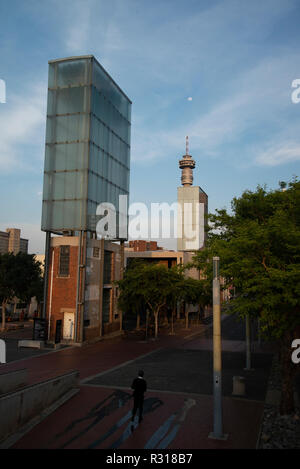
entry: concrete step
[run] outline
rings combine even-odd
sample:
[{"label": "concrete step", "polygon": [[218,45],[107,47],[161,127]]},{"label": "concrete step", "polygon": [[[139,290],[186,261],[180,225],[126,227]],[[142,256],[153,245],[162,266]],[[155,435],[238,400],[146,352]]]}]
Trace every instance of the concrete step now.
[{"label": "concrete step", "polygon": [[19,340],[18,343],[18,347],[22,347],[35,348],[41,349],[44,348],[44,341],[32,340]]}]

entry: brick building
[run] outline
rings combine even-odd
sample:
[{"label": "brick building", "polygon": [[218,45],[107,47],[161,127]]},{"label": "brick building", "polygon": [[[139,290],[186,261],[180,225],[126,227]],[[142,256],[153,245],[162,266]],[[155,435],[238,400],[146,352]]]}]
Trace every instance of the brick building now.
[{"label": "brick building", "polygon": [[[79,342],[92,340],[105,334],[112,333],[120,330],[122,325],[120,314],[117,309],[117,288],[113,283],[121,278],[121,264],[120,245],[102,240],[86,239],[86,251],[83,255],[85,262],[79,261],[80,255],[79,248],[80,238],[76,236],[65,236],[51,238],[48,285],[47,306],[48,340],[53,342],[66,341],[75,341]],[[83,286],[78,289],[78,284]]]},{"label": "brick building", "polygon": [[135,240],[131,240],[125,247],[125,250],[128,251],[139,252],[152,251],[163,250],[161,249],[163,248],[158,246],[156,241]]}]

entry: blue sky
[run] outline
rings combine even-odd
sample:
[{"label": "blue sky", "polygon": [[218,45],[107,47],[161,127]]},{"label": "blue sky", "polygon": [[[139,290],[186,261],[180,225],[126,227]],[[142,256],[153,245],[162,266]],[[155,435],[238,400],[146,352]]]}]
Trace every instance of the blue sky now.
[{"label": "blue sky", "polygon": [[299,176],[300,148],[300,105],[292,102],[292,81],[300,77],[299,29],[300,13],[300,0],[208,0],[109,0],[26,0],[0,0],[0,78],[6,82],[6,104],[0,104],[0,229],[20,226],[24,237],[30,238],[29,251],[43,253],[44,237],[40,229],[46,111],[48,60],[76,55],[94,54],[133,102],[130,202],[175,202],[180,181],[179,158],[185,153],[185,136],[189,134],[191,154],[196,161],[194,184],[202,187],[209,196],[209,211],[230,206],[231,199],[247,189],[255,189],[258,184],[266,184],[270,188],[278,187],[278,180],[290,180],[294,174]]}]

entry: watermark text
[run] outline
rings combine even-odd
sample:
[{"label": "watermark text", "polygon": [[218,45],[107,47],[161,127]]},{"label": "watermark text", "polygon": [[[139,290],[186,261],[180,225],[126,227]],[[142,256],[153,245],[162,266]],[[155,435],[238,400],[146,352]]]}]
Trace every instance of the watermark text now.
[{"label": "watermark text", "polygon": [[295,364],[299,364],[300,362],[300,339],[294,339],[291,345],[292,348],[296,348],[295,349],[292,354],[291,358],[293,363]]},{"label": "watermark text", "polygon": [[6,102],[6,84],[4,80],[2,79],[0,79],[0,103],[5,104]]},{"label": "watermark text", "polygon": [[0,339],[0,363],[5,364],[6,362],[6,344],[4,340]]},{"label": "watermark text", "polygon": [[294,79],[291,86],[293,87],[291,88],[297,88],[292,92],[291,97],[292,102],[296,104],[300,102],[300,79],[298,78],[299,79]]}]

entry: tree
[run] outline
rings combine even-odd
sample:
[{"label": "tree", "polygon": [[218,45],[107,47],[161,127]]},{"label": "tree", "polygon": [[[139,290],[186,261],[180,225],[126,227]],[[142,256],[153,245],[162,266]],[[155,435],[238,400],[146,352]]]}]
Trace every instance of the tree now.
[{"label": "tree", "polygon": [[151,264],[138,262],[140,263],[133,263],[126,271],[123,279],[117,282],[119,289],[119,294],[118,305],[124,312],[133,311],[138,315],[140,310],[148,308],[153,314],[155,322],[155,338],[158,334],[158,324],[159,314],[164,306],[170,306],[172,311],[172,333],[173,331],[173,319],[176,306],[178,301],[184,301],[194,304],[200,304],[203,300],[203,284],[201,281],[184,277],[184,268],[177,266],[170,269],[163,265],[158,263]]},{"label": "tree", "polygon": [[35,296],[39,299],[41,297],[43,288],[43,283],[41,274],[40,263],[34,259],[34,255],[30,255],[23,253],[19,253],[15,255],[11,253],[0,255],[0,298],[2,306],[2,330],[5,330],[5,314],[7,303],[16,297],[23,301],[29,302],[31,297]]},{"label": "tree", "polygon": [[[183,284],[182,298],[186,303],[194,305],[205,305],[207,300],[206,287],[206,281],[189,278],[185,278]],[[188,324],[189,317],[189,313],[186,309],[185,313],[186,319],[186,329],[188,329],[189,323]]]},{"label": "tree", "polygon": [[35,260],[33,253],[31,255],[24,253],[19,252],[16,256],[17,263],[18,267],[18,273],[16,281],[16,287],[19,293],[19,298],[28,304],[30,303],[32,297],[36,297],[38,302],[42,301],[43,295],[43,286],[44,284],[42,276],[41,267],[41,263]]},{"label": "tree", "polygon": [[124,278],[117,283],[120,289],[118,304],[121,309],[127,310],[130,306],[143,304],[153,313],[155,324],[155,339],[158,335],[158,322],[159,314],[162,309],[167,303],[172,291],[174,276],[164,265],[155,263],[151,264],[145,263],[136,263],[134,266],[127,269],[124,275]]},{"label": "tree", "polygon": [[[291,343],[300,324],[300,270],[299,266],[300,254],[300,182],[295,179],[288,183],[280,183],[280,189],[271,191],[259,186],[255,192],[245,191],[240,198],[234,198],[232,202],[232,214],[228,214],[226,210],[217,210],[215,214],[209,216],[210,226],[207,249],[195,256],[195,263],[206,271],[214,255],[220,256],[221,275],[226,279],[226,285],[235,287],[236,296],[231,302],[231,311],[242,317],[247,315],[259,319],[262,332],[270,339],[277,342],[280,353],[282,376],[282,388],[280,410],[280,414],[288,414],[294,411],[293,390],[293,380],[298,367],[291,362]],[[204,259],[210,259],[209,264]]]},{"label": "tree", "polygon": [[[204,312],[204,307],[212,304],[212,278],[213,280],[212,264],[209,260],[209,256],[208,249],[199,250],[193,258],[192,262],[185,264],[185,270],[187,271],[190,269],[195,268],[198,270],[200,279],[199,281],[199,287],[195,290],[197,302],[199,309],[199,317],[202,312]],[[191,298],[191,303],[196,300],[193,298]],[[188,299],[185,300],[188,301]]]},{"label": "tree", "polygon": [[141,270],[141,262],[133,262],[130,266],[126,271],[122,280],[116,282],[117,286],[119,287],[118,306],[123,312],[128,314],[133,312],[136,316],[137,320],[137,329],[139,328],[139,324],[140,312],[145,309],[144,299],[139,290]]},{"label": "tree", "polygon": [[15,257],[11,252],[6,254],[0,255],[0,295],[2,307],[2,331],[4,331],[5,327],[6,306],[9,301],[13,299],[16,294],[15,282],[16,276],[16,266]]},{"label": "tree", "polygon": [[167,303],[171,309],[171,334],[174,334],[174,317],[178,302],[182,301],[183,297],[184,289],[184,278],[183,273],[184,271],[181,265],[177,265],[168,270],[172,287],[169,291],[167,299]]}]

